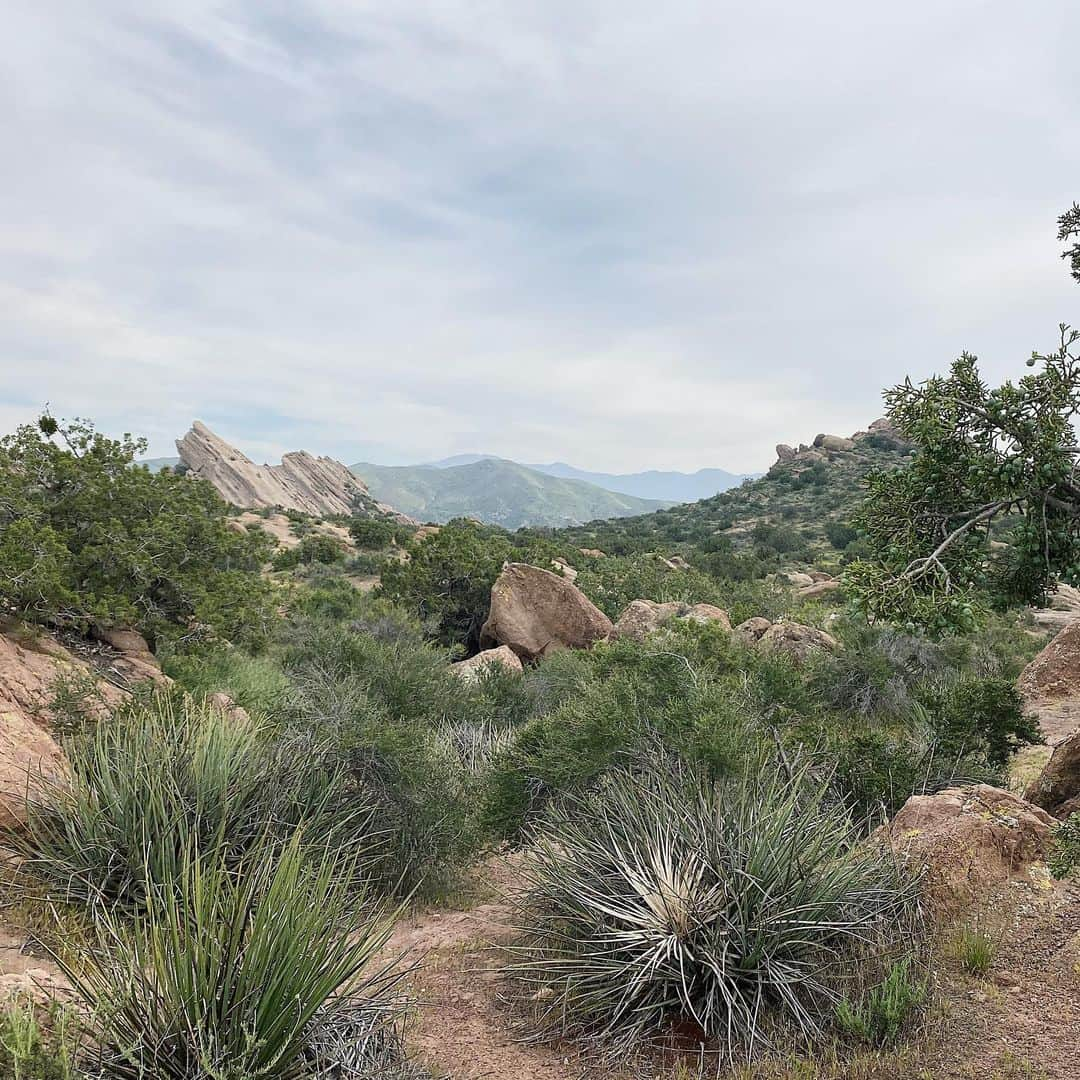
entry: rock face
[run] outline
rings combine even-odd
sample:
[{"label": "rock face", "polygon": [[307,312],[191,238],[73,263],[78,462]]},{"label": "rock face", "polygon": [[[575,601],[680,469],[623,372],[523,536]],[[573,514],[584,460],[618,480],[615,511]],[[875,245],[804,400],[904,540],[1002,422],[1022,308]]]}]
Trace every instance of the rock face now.
[{"label": "rock face", "polygon": [[828,580],[814,581],[809,584],[802,587],[797,590],[797,596],[804,598],[812,598],[817,597],[840,590],[842,586],[840,581],[833,579]]},{"label": "rock face", "polygon": [[845,452],[854,450],[855,446],[855,442],[851,439],[829,434],[820,434],[816,436],[813,446],[817,448],[837,452]]},{"label": "rock face", "polygon": [[285,454],[279,466],[257,465],[197,420],[190,431],[176,443],[181,460],[193,474],[207,479],[225,500],[239,507],[249,509],[279,507],[305,512],[319,517],[336,514],[350,514],[360,502],[374,505],[366,487],[344,464],[327,457],[315,457],[304,450]]},{"label": "rock face", "polygon": [[506,645],[497,648],[485,650],[468,659],[451,665],[450,670],[467,682],[476,681],[484,671],[492,667],[502,667],[519,672],[523,670],[522,662],[514,651]]},{"label": "rock face", "polygon": [[1033,620],[1040,626],[1047,629],[1060,630],[1071,623],[1080,620],[1080,590],[1072,586],[1060,584],[1048,598],[1045,607],[1032,612]]},{"label": "rock face", "polygon": [[148,680],[164,685],[169,685],[172,681],[162,673],[160,663],[151,651],[146,639],[136,631],[129,629],[114,628],[98,632],[97,637],[116,650],[118,655],[112,659],[111,667],[127,684]]},{"label": "rock face", "polygon": [[1048,645],[1025,667],[1018,681],[1019,690],[1026,699],[1051,699],[1064,697],[1080,693],[1080,621],[1066,625]]},{"label": "rock face", "polygon": [[1063,819],[1080,810],[1080,730],[1068,736],[1056,745],[1050,759],[1039,776],[1031,785],[1025,794],[1028,800],[1058,818]]},{"label": "rock face", "polygon": [[700,623],[717,623],[727,630],[731,631],[731,624],[727,612],[715,606],[706,604],[691,605],[679,602],[658,603],[650,600],[639,599],[631,602],[621,614],[614,626],[612,636],[617,639],[628,639],[640,642],[672,619],[688,620]]},{"label": "rock face", "polygon": [[778,461],[785,462],[793,460],[796,456],[796,449],[789,445],[780,443],[776,445],[775,450]]},{"label": "rock face", "polygon": [[570,648],[588,648],[597,641],[607,639],[613,630],[611,621],[575,586],[557,574],[523,563],[511,563],[506,565],[492,588],[490,613],[481,631],[481,649],[506,645],[522,660],[534,660],[556,650]]},{"label": "rock face", "polygon": [[[51,716],[48,707],[57,679],[66,676],[82,679],[91,676],[90,668],[46,635],[22,641],[0,634],[0,827],[16,827],[24,818],[26,796],[36,790],[43,778],[57,778],[66,768],[63,753],[49,731]],[[124,700],[127,693],[107,682],[98,682],[94,693],[103,710]]]},{"label": "rock face", "polygon": [[734,633],[736,637],[746,644],[754,644],[760,641],[763,636],[773,625],[769,619],[762,616],[757,616],[746,620],[735,628]]},{"label": "rock face", "polygon": [[966,788],[950,788],[933,795],[912,796],[880,834],[894,850],[926,869],[930,896],[943,907],[950,908],[970,901],[988,887],[1033,873],[1034,865],[1045,861],[1051,842],[1053,819],[1042,809],[1005,790],[982,784]]}]

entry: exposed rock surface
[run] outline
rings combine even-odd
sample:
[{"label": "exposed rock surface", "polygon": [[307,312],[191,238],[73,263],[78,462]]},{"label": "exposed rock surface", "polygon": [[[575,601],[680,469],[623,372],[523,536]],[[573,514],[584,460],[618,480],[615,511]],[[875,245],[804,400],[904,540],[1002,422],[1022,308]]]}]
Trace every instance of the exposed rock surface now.
[{"label": "exposed rock surface", "polygon": [[692,605],[680,602],[660,603],[643,598],[631,602],[620,615],[612,630],[612,637],[619,639],[628,639],[640,642],[672,619],[683,619],[703,623],[717,623],[727,630],[731,630],[731,623],[727,612],[713,605],[703,604]]},{"label": "exposed rock surface", "polygon": [[524,563],[508,563],[492,588],[490,613],[481,631],[481,649],[507,644],[522,660],[534,660],[556,650],[568,648],[587,648],[611,635],[612,622],[575,586],[559,575]]},{"label": "exposed rock surface", "polygon": [[1071,623],[1080,620],[1080,589],[1061,583],[1048,598],[1045,607],[1032,612],[1032,616],[1037,625],[1046,629],[1060,630]]},{"label": "exposed rock surface", "polygon": [[814,581],[798,589],[796,595],[801,598],[812,598],[817,597],[841,590],[841,581],[833,579]]},{"label": "exposed rock surface", "polygon": [[1019,677],[1018,686],[1022,695],[1028,700],[1061,698],[1080,694],[1080,621],[1065,626],[1025,668]]},{"label": "exposed rock surface", "polygon": [[813,445],[817,448],[837,452],[847,452],[855,449],[855,440],[830,434],[820,434],[816,436]]},{"label": "exposed rock surface", "polygon": [[342,463],[327,457],[316,457],[303,450],[286,454],[278,466],[257,465],[197,420],[191,429],[176,445],[182,462],[193,474],[207,479],[227,502],[242,508],[266,508],[278,506],[318,516],[352,513],[358,505],[376,506],[364,484]]},{"label": "exposed rock surface", "polygon": [[493,666],[502,667],[519,672],[523,670],[522,662],[514,651],[506,645],[495,648],[485,650],[468,659],[451,665],[450,670],[466,681],[474,681],[480,677],[481,673]]},{"label": "exposed rock surface", "polygon": [[223,691],[217,691],[209,695],[206,699],[208,705],[222,713],[227,718],[239,724],[248,722],[250,717],[247,711],[233,699],[231,695]]},{"label": "exposed rock surface", "polygon": [[1061,820],[1080,809],[1080,731],[1076,731],[1062,739],[1054,748],[1051,758],[1035,781],[1030,786],[1025,794],[1028,800]]},{"label": "exposed rock surface", "polygon": [[1037,879],[1042,871],[1037,867],[1048,855],[1054,821],[1046,811],[1005,790],[982,784],[964,788],[950,788],[933,795],[912,796],[883,830],[883,835],[894,849],[926,870],[930,895],[943,906],[952,907],[972,900],[988,887],[1020,876]]},{"label": "exposed rock surface", "polygon": [[171,680],[162,673],[160,663],[153,654],[145,638],[137,632],[130,629],[114,628],[97,632],[97,638],[116,650],[117,655],[113,658],[110,665],[126,684],[148,680],[164,685],[170,684]]},{"label": "exposed rock surface", "polygon": [[773,625],[770,619],[761,616],[755,616],[739,624],[734,631],[735,636],[747,644],[753,644],[759,641],[762,637]]},{"label": "exposed rock surface", "polygon": [[797,571],[788,572],[784,575],[789,584],[798,588],[806,587],[813,584],[814,580],[808,573]]},{"label": "exposed rock surface", "polygon": [[758,616],[747,620],[735,628],[735,635],[746,644],[755,644],[764,649],[773,649],[785,652],[801,663],[814,651],[834,651],[839,648],[839,642],[825,631],[794,622],[782,622],[772,623],[766,618]]},{"label": "exposed rock surface", "polygon": [[776,445],[775,450],[777,457],[780,462],[786,462],[794,459],[797,452],[791,445],[781,443]]},{"label": "exposed rock surface", "polygon": [[563,560],[557,558],[552,560],[552,566],[555,572],[560,574],[567,580],[571,582],[575,581],[578,575],[578,571]]},{"label": "exposed rock surface", "polygon": [[42,778],[54,778],[63,773],[65,766],[63,753],[48,729],[52,716],[48,708],[57,681],[63,677],[93,681],[95,693],[86,701],[92,711],[99,703],[103,711],[125,699],[127,693],[107,682],[95,678],[89,667],[45,634],[20,639],[0,633],[0,826],[11,827],[23,820],[26,795],[34,791]]}]

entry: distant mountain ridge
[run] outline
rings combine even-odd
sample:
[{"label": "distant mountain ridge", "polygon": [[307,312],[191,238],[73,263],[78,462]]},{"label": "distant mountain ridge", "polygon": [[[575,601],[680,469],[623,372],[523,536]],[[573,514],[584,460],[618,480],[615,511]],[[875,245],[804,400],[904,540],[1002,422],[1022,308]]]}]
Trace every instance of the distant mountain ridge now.
[{"label": "distant mountain ridge", "polygon": [[614,492],[576,478],[559,477],[504,459],[477,455],[460,462],[413,466],[383,466],[360,462],[350,467],[365,483],[373,497],[423,521],[444,522],[457,517],[471,517],[512,530],[524,526],[570,527],[600,518],[614,518],[651,512],[671,504],[671,500],[651,500]]},{"label": "distant mountain ridge", "polygon": [[[761,473],[737,474],[718,468],[702,468],[690,474],[671,470],[650,470],[625,474],[604,473],[581,469],[563,462],[553,462],[544,464],[525,463],[524,467],[551,476],[582,481],[610,491],[645,499],[675,503],[697,501],[738,486],[745,480],[760,477]],[[443,469],[474,463],[484,460],[505,460],[489,454],[461,454],[430,463],[433,467]]]}]

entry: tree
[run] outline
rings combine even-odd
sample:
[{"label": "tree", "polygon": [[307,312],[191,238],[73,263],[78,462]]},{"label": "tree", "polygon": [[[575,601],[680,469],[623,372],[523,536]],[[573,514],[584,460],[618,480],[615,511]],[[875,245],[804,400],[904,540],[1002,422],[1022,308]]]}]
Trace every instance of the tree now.
[{"label": "tree", "polygon": [[[872,555],[849,566],[847,580],[856,601],[869,618],[906,622],[939,631],[971,627],[983,606],[1039,602],[1057,582],[1080,582],[1080,480],[1074,420],[1080,408],[1080,332],[1062,324],[1057,349],[1045,355],[1034,353],[1027,363],[1037,371],[991,390],[980,377],[976,357],[964,352],[946,376],[936,376],[916,386],[909,380],[885,393],[889,415],[902,434],[916,444],[918,451],[908,467],[868,475],[868,496],[858,522],[868,539]],[[1080,235],[1080,205],[1061,217],[1059,239]],[[1073,275],[1080,283],[1080,247],[1072,248]]]},{"label": "tree", "polygon": [[228,507],[207,482],[133,464],[135,456],[145,451],[145,442],[126,435],[116,441],[96,432],[90,423],[78,420],[63,425],[46,415],[37,426],[26,425],[0,440],[0,609],[32,621],[82,630],[120,625],[136,627],[150,636],[195,638],[208,632],[255,644],[264,639],[275,614],[269,587],[258,573],[269,552],[266,534],[235,530],[228,516]]}]

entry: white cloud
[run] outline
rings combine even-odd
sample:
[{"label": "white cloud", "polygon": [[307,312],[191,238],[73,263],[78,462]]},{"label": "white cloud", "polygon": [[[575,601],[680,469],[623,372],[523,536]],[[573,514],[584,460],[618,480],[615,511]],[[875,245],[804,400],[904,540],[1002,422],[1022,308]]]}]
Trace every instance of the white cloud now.
[{"label": "white cloud", "polygon": [[600,468],[766,466],[774,443],[862,427],[878,413],[882,386],[942,367],[964,347],[981,353],[993,378],[1018,372],[1030,348],[1047,344],[1076,301],[1053,244],[1053,217],[1075,198],[1080,149],[1070,135],[1078,82],[1070,51],[1080,14],[1056,2],[1028,4],[1023,21],[1001,0],[881,8],[837,0],[812,6],[777,0],[749,7],[605,0],[548,3],[301,0],[56,3],[12,13],[0,69],[0,113],[7,141],[0,204],[0,422],[43,404],[148,434],[158,454],[198,415],[255,453],[299,446],[356,459],[416,460],[470,449]]}]

